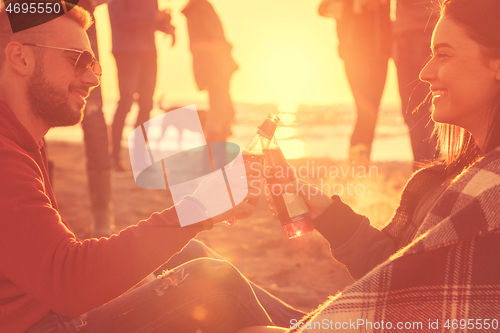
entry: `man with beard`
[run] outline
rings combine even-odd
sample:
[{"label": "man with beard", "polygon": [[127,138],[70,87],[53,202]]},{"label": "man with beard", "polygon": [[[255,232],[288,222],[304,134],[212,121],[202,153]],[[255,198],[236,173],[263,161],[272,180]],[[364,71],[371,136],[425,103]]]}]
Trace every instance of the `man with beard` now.
[{"label": "man with beard", "polygon": [[[194,332],[198,329],[208,332],[232,332],[246,326],[271,324],[271,320],[256,298],[251,285],[232,265],[224,261],[206,258],[191,261],[152,279],[150,274],[160,267],[201,231],[211,228],[213,224],[235,215],[241,218],[249,216],[255,207],[244,201],[228,212],[209,219],[204,207],[192,197],[186,197],[177,206],[163,211],[109,238],[78,240],[59,213],[54,195],[48,180],[47,161],[42,139],[51,127],[73,125],[80,122],[89,92],[100,83],[101,68],[93,55],[85,30],[92,23],[88,13],[77,6],[61,17],[36,27],[13,33],[6,12],[0,8],[0,262],[0,332],[59,332],[63,331],[108,332],[149,332],[153,331]],[[175,208],[190,212],[200,222],[181,229]],[[250,187],[248,199],[256,196],[256,189]],[[280,302],[275,309],[284,309]]]}]

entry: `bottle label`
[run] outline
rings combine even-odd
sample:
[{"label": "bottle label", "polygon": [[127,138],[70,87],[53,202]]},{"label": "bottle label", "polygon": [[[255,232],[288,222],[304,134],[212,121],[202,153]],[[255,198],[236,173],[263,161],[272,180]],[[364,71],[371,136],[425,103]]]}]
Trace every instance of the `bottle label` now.
[{"label": "bottle label", "polygon": [[307,218],[309,214],[309,210],[304,200],[301,196],[296,194],[284,193],[282,196],[289,215],[292,222],[296,222]]}]

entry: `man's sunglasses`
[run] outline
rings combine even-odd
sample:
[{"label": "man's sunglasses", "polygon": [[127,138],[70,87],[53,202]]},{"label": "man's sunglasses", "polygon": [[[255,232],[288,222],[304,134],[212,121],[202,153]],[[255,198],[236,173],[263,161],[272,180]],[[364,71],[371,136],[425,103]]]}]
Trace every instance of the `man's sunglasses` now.
[{"label": "man's sunglasses", "polygon": [[79,53],[79,55],[75,63],[74,68],[74,72],[77,77],[82,76],[90,67],[95,74],[99,79],[102,75],[102,68],[97,60],[89,51],[85,50],[81,51],[82,50],[71,49],[44,45],[29,43],[23,43],[23,45],[31,46],[48,48],[74,52]]}]

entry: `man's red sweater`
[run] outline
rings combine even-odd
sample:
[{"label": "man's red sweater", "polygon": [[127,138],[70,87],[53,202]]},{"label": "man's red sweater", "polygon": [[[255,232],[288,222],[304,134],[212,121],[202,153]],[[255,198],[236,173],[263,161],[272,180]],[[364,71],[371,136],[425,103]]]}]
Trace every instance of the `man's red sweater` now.
[{"label": "man's red sweater", "polygon": [[[120,232],[119,236],[81,241],[77,239],[66,222],[59,215],[55,198],[48,180],[47,163],[44,147],[41,143],[37,143],[4,101],[0,99],[0,332],[23,332],[44,317],[51,309],[68,316],[78,316],[123,294],[168,260],[173,255],[182,249],[203,227],[199,225],[181,228],[174,207],[170,208]],[[193,205],[183,201],[180,205]],[[200,209],[191,207],[195,211]]]}]

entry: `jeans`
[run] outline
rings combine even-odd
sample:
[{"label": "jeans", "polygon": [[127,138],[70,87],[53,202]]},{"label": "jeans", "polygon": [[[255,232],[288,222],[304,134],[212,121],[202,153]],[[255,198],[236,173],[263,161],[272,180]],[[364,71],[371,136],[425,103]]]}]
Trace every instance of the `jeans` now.
[{"label": "jeans", "polygon": [[[290,319],[299,319],[303,317],[305,313],[292,307],[279,299],[270,294],[266,291],[252,282],[247,280],[250,284],[256,296],[261,304],[264,308],[271,319],[276,326],[285,327],[290,327]],[[172,269],[186,262],[199,258],[213,258],[223,260],[225,259],[201,242],[194,240],[192,240],[181,252],[175,255],[155,273],[160,274],[163,269]]]},{"label": "jeans", "polygon": [[114,116],[112,127],[112,145],[113,151],[112,155],[114,161],[119,161],[122,135],[126,117],[134,101],[134,94],[138,94],[139,113],[136,121],[135,128],[149,120],[150,112],[153,107],[153,96],[156,84],[157,70],[157,56],[156,51],[128,51],[126,52],[117,52],[114,55],[116,61],[120,96],[117,109]]},{"label": "jeans", "polygon": [[[87,168],[91,170],[101,170],[110,168],[110,161],[108,149],[108,133],[102,109],[102,102],[101,87],[99,86],[92,90],[88,98],[86,106],[84,110],[84,117],[81,123],[83,131],[87,161]],[[91,46],[98,58],[97,39],[95,25],[94,23],[87,31],[87,32]]]},{"label": "jeans", "polygon": [[430,92],[428,84],[419,80],[419,73],[429,59],[430,54],[431,28],[427,34],[419,31],[411,31],[397,34],[395,38],[396,46],[395,62],[397,69],[399,91],[401,99],[403,116],[409,130],[412,148],[415,162],[424,162],[432,159],[438,155],[436,151],[436,138],[430,138],[434,127],[434,123],[431,119],[431,102],[428,100],[416,109],[425,99]]},{"label": "jeans", "polygon": [[[108,236],[111,234],[112,222],[112,216],[110,208],[111,196],[111,160],[109,155],[108,132],[102,108],[103,104],[101,91],[101,87],[99,86],[92,90],[87,100],[86,106],[84,110],[84,117],[81,123],[84,136],[85,149],[87,160],[87,172],[90,198],[93,217],[90,227],[91,235],[95,237]],[[92,25],[87,31],[89,38],[90,44],[95,53],[98,58],[97,39],[95,25]]]},{"label": "jeans", "polygon": [[210,108],[207,121],[207,141],[218,142],[225,142],[231,134],[231,125],[234,119],[235,113],[229,90],[229,80],[211,85],[208,89]]},{"label": "jeans", "polygon": [[350,58],[344,60],[345,69],[349,84],[351,88],[356,105],[357,115],[357,119],[351,139],[351,147],[359,144],[363,144],[367,146],[370,153],[374,136],[375,128],[381,99],[385,84],[387,73],[388,59]]},{"label": "jeans", "polygon": [[[75,318],[71,318],[52,311],[36,325],[29,329],[26,333],[55,333],[70,332],[91,333],[164,332],[182,333],[187,332],[193,333],[200,329],[205,333],[215,333],[234,332],[244,327],[275,324],[289,327],[291,319],[299,319],[305,314],[294,309],[248,281],[238,270],[227,261],[215,259],[218,255],[199,242],[191,241],[186,248],[174,257],[161,268],[166,270],[154,281],[132,290],[110,302]],[[196,256],[214,256],[192,260]]]}]

